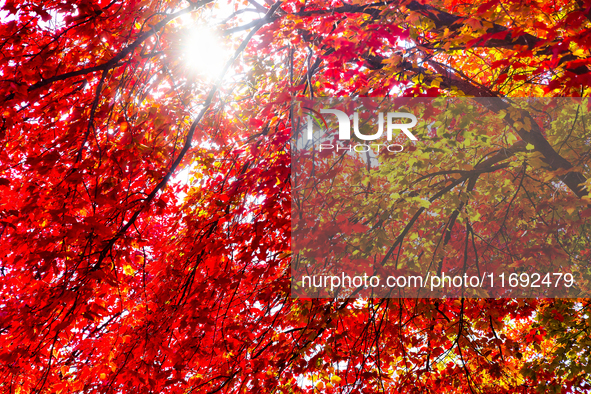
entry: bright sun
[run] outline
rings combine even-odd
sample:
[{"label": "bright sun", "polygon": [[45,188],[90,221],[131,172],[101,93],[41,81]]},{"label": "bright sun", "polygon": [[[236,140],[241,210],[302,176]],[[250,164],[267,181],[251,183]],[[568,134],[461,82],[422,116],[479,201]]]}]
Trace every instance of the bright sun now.
[{"label": "bright sun", "polygon": [[214,80],[219,77],[229,57],[229,52],[220,39],[213,31],[205,28],[195,28],[188,34],[184,48],[185,58],[187,65],[203,76]]}]

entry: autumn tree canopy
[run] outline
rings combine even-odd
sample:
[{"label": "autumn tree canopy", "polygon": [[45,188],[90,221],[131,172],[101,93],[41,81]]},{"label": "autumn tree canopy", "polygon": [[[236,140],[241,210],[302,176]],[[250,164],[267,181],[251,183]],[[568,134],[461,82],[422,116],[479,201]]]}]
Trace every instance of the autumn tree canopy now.
[{"label": "autumn tree canopy", "polygon": [[[589,228],[589,95],[591,87],[591,1],[493,0],[467,3],[454,0],[418,1],[165,1],[3,1],[0,16],[0,386],[4,393],[206,393],[227,392],[442,393],[589,392],[591,367],[590,302],[582,298],[349,298],[293,299],[291,291],[291,170],[292,98],[361,97],[577,98],[574,113],[530,106],[500,108],[503,128],[464,135],[461,125],[443,124],[441,135],[422,133],[442,145],[433,157],[421,149],[408,153],[406,166],[392,172],[392,182],[400,182],[402,174],[430,175],[397,196],[403,201],[420,197],[429,200],[445,189],[447,202],[459,195],[479,195],[480,205],[458,198],[455,208],[441,212],[443,255],[491,259],[498,244],[490,243],[486,256],[478,254],[492,235],[531,265],[537,262],[514,234],[527,230],[532,243],[547,241],[544,257],[578,262],[581,284],[588,286]],[[409,211],[398,216],[399,231],[421,231],[424,224]],[[444,163],[447,174],[431,175]],[[485,221],[470,215],[475,209]]]}]

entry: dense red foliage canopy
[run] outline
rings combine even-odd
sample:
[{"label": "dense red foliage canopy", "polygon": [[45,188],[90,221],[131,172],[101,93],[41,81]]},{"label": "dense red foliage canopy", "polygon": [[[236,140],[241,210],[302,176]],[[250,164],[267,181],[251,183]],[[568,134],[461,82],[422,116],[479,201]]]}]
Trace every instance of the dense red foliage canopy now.
[{"label": "dense red foliage canopy", "polygon": [[[222,392],[449,393],[580,392],[591,389],[589,300],[525,299],[292,299],[290,291],[290,97],[295,96],[476,96],[588,96],[591,88],[591,2],[587,0],[393,1],[249,1],[87,0],[4,1],[0,15],[0,391],[4,393],[209,393]],[[492,143],[472,140],[480,158],[501,151],[499,179],[519,197],[499,202],[490,197],[491,222],[507,219],[514,226],[526,226],[528,214],[573,224],[557,228],[552,246],[561,258],[589,261],[586,184],[589,175],[589,130],[568,133],[565,120],[563,132],[543,135],[520,123]],[[214,60],[214,52],[191,53],[191,30],[203,26],[217,32],[228,53],[219,78],[191,68],[187,56]],[[546,206],[528,198],[519,182],[532,174],[544,184]],[[482,181],[475,190],[485,194],[501,184]],[[450,237],[449,249],[464,247],[465,236]],[[588,119],[589,107],[584,107],[570,118]],[[453,233],[456,220],[468,220],[458,213],[447,228]],[[518,152],[537,168],[530,173]],[[516,207],[526,216],[505,215]],[[589,283],[589,272],[582,274],[582,283]]]}]

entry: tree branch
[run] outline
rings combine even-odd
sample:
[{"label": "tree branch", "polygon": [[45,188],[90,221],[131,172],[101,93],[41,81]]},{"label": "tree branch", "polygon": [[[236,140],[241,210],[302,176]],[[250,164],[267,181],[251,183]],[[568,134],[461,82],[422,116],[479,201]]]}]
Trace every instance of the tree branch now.
[{"label": "tree branch", "polygon": [[[169,15],[161,21],[157,23],[149,30],[143,33],[133,42],[122,50],[115,56],[106,62],[102,64],[74,71],[61,74],[39,81],[28,87],[29,92],[43,87],[55,82],[65,80],[77,76],[89,74],[98,71],[106,71],[121,65],[120,61],[127,57],[130,54],[140,45],[167,25],[171,21],[183,15],[191,12],[213,1],[214,0],[202,0],[191,4],[186,8],[175,13]],[[14,94],[10,94],[4,101],[5,102],[14,98]]]},{"label": "tree branch", "polygon": [[182,161],[191,146],[194,133],[197,127],[208,110],[211,104],[217,90],[221,84],[224,75],[233,63],[244,50],[257,31],[262,27],[266,20],[272,16],[282,3],[282,0],[280,0],[271,7],[263,19],[247,36],[242,42],[235,52],[233,56],[226,64],[216,83],[211,89],[206,98],[202,109],[190,126],[190,128],[181,151],[162,180],[157,184],[146,198],[142,207],[137,210],[128,221],[107,243],[101,251],[97,262],[92,268],[93,271],[98,270],[109,252],[114,245],[136,221],[143,210],[148,207],[156,196],[158,192],[164,188],[175,171]]}]

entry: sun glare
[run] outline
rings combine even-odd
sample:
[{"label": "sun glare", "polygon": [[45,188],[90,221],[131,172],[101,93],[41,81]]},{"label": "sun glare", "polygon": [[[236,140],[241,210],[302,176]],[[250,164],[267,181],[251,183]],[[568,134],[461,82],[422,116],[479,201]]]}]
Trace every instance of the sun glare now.
[{"label": "sun glare", "polygon": [[229,52],[222,41],[213,31],[203,28],[197,28],[188,33],[184,49],[186,64],[198,73],[208,78],[217,79],[222,71],[229,57]]}]

